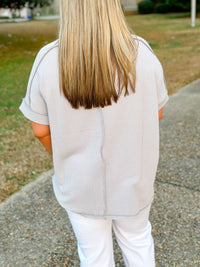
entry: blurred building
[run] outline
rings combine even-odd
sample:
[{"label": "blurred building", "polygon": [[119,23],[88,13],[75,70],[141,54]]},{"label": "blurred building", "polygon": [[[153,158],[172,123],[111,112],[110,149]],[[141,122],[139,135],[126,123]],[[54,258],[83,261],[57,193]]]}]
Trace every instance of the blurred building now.
[{"label": "blurred building", "polygon": [[[128,12],[137,11],[137,6],[138,2],[142,1],[140,0],[120,0],[122,7],[125,12]],[[53,2],[52,6],[55,10],[57,13],[58,15],[59,11],[59,0],[54,0],[54,4]]]},{"label": "blurred building", "polygon": [[135,0],[120,0],[122,7],[125,12],[128,12],[137,11],[137,2],[139,1]]},{"label": "blurred building", "polygon": [[52,4],[50,6],[46,6],[42,8],[37,8],[35,11],[37,12],[34,12],[35,14],[40,13],[42,15],[58,15],[59,13],[59,1],[61,0],[54,0]]},{"label": "blurred building", "polygon": [[13,14],[10,9],[6,8],[0,8],[0,17],[10,18],[14,17],[12,16],[14,15],[18,17],[27,18],[28,14],[28,10],[27,8],[23,8],[19,10],[14,11],[16,12],[13,11]]},{"label": "blurred building", "polygon": [[[34,10],[34,14],[39,16],[50,15],[55,15],[59,14],[59,1],[61,0],[54,0],[52,4],[49,6],[48,6],[41,8],[37,8]],[[137,11],[137,4],[142,0],[120,0],[121,2],[122,7],[125,13],[133,13]],[[29,15],[30,11],[26,8],[22,8],[24,9],[18,10],[16,11],[16,15],[19,16],[26,18]],[[0,16],[8,17],[12,18],[12,14],[10,10],[8,9],[0,9]]]}]

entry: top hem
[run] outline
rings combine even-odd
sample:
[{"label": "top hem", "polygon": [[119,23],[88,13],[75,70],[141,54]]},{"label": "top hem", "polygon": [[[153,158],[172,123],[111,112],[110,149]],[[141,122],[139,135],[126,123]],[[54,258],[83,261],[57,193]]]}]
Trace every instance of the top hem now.
[{"label": "top hem", "polygon": [[142,208],[136,210],[136,213],[133,214],[132,215],[130,211],[130,215],[117,214],[107,215],[109,214],[104,214],[103,212],[98,214],[96,213],[88,213],[82,210],[83,211],[72,209],[74,208],[67,207],[66,203],[65,203],[59,199],[59,198],[56,191],[55,178],[55,173],[52,177],[52,183],[54,194],[57,200],[61,207],[62,207],[67,211],[65,212],[74,213],[80,215],[87,218],[98,219],[117,220],[132,220],[136,218],[140,213],[147,209],[147,210],[150,209],[152,202],[154,198],[154,191],[148,199],[146,203]]},{"label": "top hem", "polygon": [[75,212],[67,208],[62,207],[68,212],[71,213],[75,213],[79,215],[83,216],[87,218],[98,219],[117,220],[132,220],[136,218],[142,211],[146,209],[150,209],[151,205],[152,205],[153,197],[152,197],[151,201],[144,207],[137,212],[136,214],[132,215],[98,215],[88,214],[81,212]]}]

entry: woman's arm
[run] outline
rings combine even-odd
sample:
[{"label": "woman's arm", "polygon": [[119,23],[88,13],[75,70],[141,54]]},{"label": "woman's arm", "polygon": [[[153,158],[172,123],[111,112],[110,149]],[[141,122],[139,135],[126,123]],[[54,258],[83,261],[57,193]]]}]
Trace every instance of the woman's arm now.
[{"label": "woman's arm", "polygon": [[159,120],[161,120],[163,115],[163,109],[162,107],[159,111],[158,117],[159,115]]},{"label": "woman's arm", "polygon": [[52,153],[51,136],[50,129],[49,125],[44,125],[33,122],[30,123],[32,123],[32,127],[34,135],[35,135],[46,149],[51,155]]}]

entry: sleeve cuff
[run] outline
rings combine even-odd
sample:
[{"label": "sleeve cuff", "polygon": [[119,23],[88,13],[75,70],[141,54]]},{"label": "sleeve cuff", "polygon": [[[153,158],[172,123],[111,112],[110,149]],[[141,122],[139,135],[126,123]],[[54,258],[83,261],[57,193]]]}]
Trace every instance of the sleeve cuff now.
[{"label": "sleeve cuff", "polygon": [[26,101],[25,103],[25,99],[24,98],[19,108],[20,110],[26,118],[34,122],[44,125],[49,125],[48,115],[47,114],[45,115],[38,113],[32,110],[29,105],[27,105]]},{"label": "sleeve cuff", "polygon": [[164,106],[167,102],[169,100],[169,96],[167,94],[164,99],[158,104],[158,110],[159,110],[164,107]]}]

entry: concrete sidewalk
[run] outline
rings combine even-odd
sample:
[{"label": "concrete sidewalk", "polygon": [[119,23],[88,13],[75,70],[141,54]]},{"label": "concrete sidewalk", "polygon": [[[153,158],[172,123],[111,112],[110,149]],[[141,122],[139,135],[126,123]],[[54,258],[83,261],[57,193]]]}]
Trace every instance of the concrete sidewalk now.
[{"label": "concrete sidewalk", "polygon": [[[160,159],[155,186],[155,199],[151,211],[151,219],[155,244],[157,267],[200,267],[200,79],[181,89],[178,93],[171,96],[169,101],[164,108],[164,116],[160,123],[160,134],[161,138]],[[13,195],[0,205],[0,267],[55,266],[79,266],[79,262],[77,254],[75,238],[65,210],[57,203],[52,190],[51,176],[53,171],[49,171],[38,178],[37,180],[26,186],[19,192]],[[114,240],[116,266],[125,266],[115,240]]]}]

